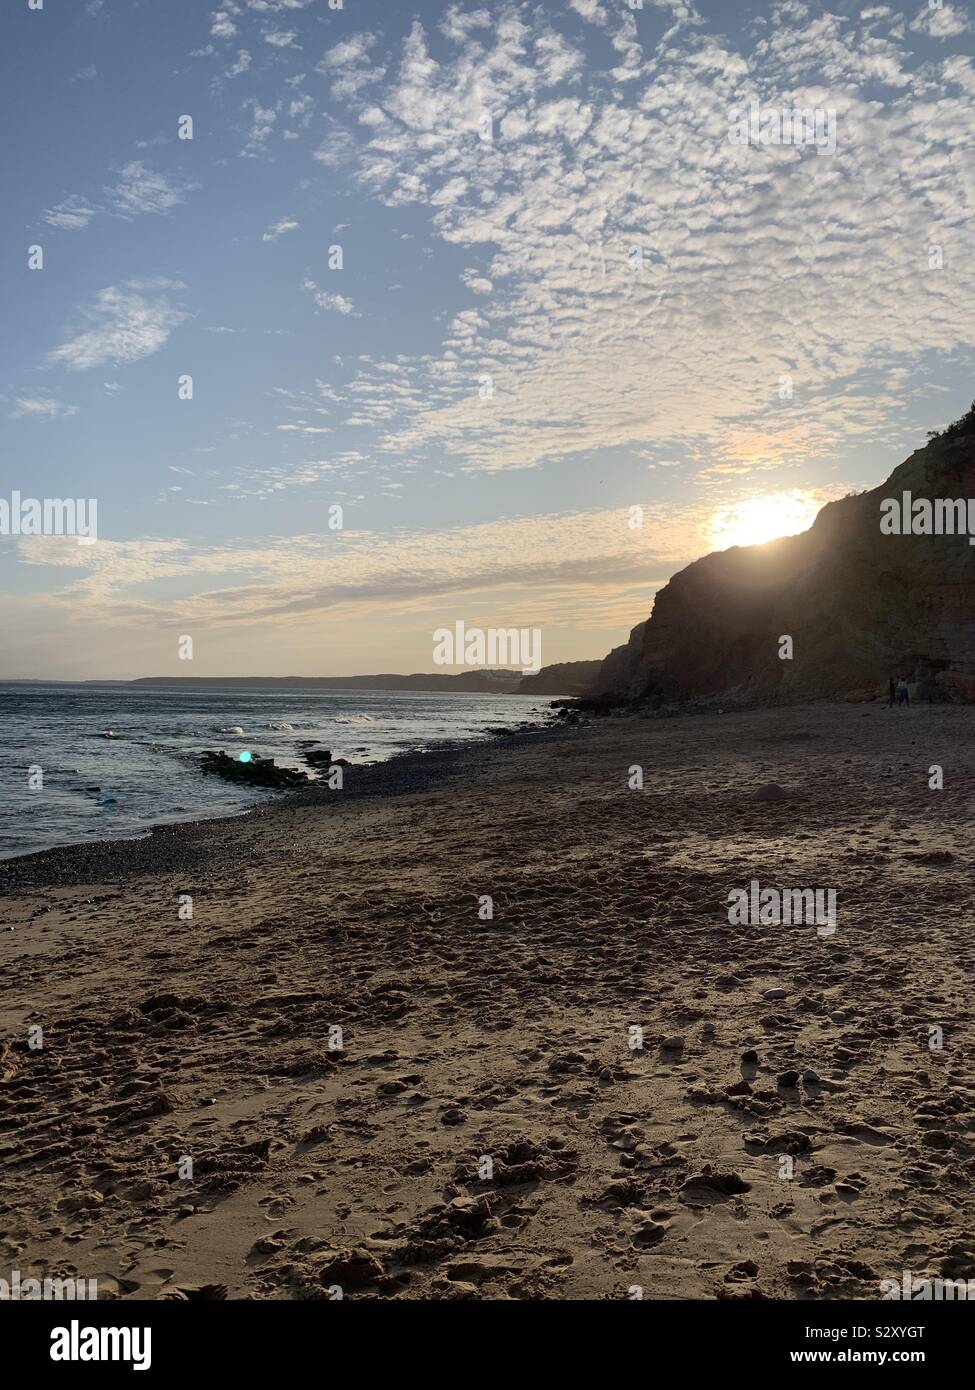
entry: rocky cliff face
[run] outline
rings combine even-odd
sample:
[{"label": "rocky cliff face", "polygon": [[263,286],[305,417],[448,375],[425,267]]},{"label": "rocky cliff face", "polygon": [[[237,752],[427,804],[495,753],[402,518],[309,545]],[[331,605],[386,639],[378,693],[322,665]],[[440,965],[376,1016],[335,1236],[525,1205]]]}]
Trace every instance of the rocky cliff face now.
[{"label": "rocky cliff face", "polygon": [[[765,701],[836,697],[885,685],[891,673],[934,683],[952,698],[971,698],[975,686],[975,549],[964,535],[884,535],[881,530],[881,501],[909,492],[917,499],[975,498],[975,405],[971,412],[901,464],[881,487],[826,505],[808,532],[759,546],[734,548],[706,556],[677,574],[656,596],[651,618],[634,629],[626,646],[615,649],[604,662],[592,692],[605,700],[637,698],[660,702],[715,696]],[[793,660],[779,659],[781,637],[792,637]]]}]

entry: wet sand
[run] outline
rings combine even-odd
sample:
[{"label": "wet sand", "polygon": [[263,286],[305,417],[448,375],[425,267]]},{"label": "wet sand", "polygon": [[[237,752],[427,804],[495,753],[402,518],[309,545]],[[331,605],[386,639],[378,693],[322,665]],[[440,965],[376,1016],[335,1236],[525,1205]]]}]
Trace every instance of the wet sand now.
[{"label": "wet sand", "polygon": [[[973,1072],[975,709],[821,705],[690,719],[611,719],[375,769],[351,792],[287,801],[240,819],[163,830],[144,841],[55,852],[0,864],[0,1270],[98,1278],[100,1297],[194,1297],[225,1285],[230,1298],[628,1298],[637,1285],[646,1297],[879,1298],[881,1280],[912,1273],[975,1279],[975,1082]],[[728,892],[755,879],[765,886],[836,889],[837,932],[821,937],[813,926],[728,925]],[[928,789],[932,763],[944,766],[944,791]],[[644,790],[627,788],[632,766],[643,766]],[[30,1026],[43,1027],[43,1048],[28,1047]],[[785,797],[755,798],[772,783]]]}]

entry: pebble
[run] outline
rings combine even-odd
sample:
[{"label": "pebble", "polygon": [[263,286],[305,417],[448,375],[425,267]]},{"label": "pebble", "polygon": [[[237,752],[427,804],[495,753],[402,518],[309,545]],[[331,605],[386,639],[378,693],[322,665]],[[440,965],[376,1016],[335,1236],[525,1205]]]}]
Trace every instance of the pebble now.
[{"label": "pebble", "polygon": [[741,1054],[741,1062],[750,1065],[757,1064],[759,1060],[759,1053],[754,1049],[748,1049]]},{"label": "pebble", "polygon": [[797,1070],[791,1069],[781,1073],[777,1079],[778,1085],[782,1087],[793,1088],[797,1087],[800,1079],[800,1074]]},{"label": "pebble", "polygon": [[820,1079],[816,1071],[812,1069],[807,1069],[803,1071],[802,1076],[803,1081],[808,1084],[813,1084],[818,1083]]},{"label": "pebble", "polygon": [[768,989],[763,992],[763,997],[770,1000],[781,1000],[787,998],[788,991],[782,988],[777,987]]},{"label": "pebble", "polygon": [[841,1010],[837,1010],[830,1012],[829,1017],[831,1021],[838,1024],[846,1021],[847,1016],[845,1012]]}]

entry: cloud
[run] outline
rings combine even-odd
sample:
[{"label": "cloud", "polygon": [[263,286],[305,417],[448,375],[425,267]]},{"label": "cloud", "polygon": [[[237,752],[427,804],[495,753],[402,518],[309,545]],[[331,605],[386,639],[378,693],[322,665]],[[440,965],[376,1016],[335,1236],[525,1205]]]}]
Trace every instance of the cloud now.
[{"label": "cloud", "polygon": [[251,113],[251,123],[246,142],[240,157],[255,158],[266,156],[268,143],[274,130],[278,115],[278,107],[263,107],[256,98],[248,98],[243,107]]},{"label": "cloud", "polygon": [[43,222],[60,230],[83,230],[99,215],[107,213],[128,219],[143,215],[166,215],[183,202],[188,194],[200,185],[180,177],[151,170],[142,161],[134,161],[121,168],[117,183],[103,189],[107,203],[97,203],[83,195],[71,195],[42,214]]},{"label": "cloud", "polygon": [[141,215],[165,215],[185,200],[187,193],[198,188],[198,184],[173,176],[151,170],[142,161],[133,161],[120,170],[120,179],[115,185],[104,190],[110,201],[112,210],[118,215],[124,217],[133,217]]},{"label": "cloud", "polygon": [[937,9],[925,4],[910,25],[912,31],[925,33],[934,38],[943,40],[973,31],[972,21],[958,9],[950,4],[945,4]]},{"label": "cloud", "polygon": [[338,42],[326,52],[315,70],[330,80],[332,98],[341,103],[355,97],[367,86],[383,79],[386,74],[386,68],[371,64],[369,52],[377,44],[377,36],[370,32],[360,32]]},{"label": "cloud", "polygon": [[607,25],[607,15],[601,0],[568,0],[571,9],[591,23],[601,26]]},{"label": "cloud", "polygon": [[83,371],[108,363],[122,365],[137,361],[157,351],[164,346],[172,332],[187,319],[187,313],[169,301],[166,291],[184,288],[177,282],[158,281],[154,282],[132,281],[122,285],[107,287],[99,292],[94,302],[83,307],[79,316],[84,326],[47,355],[47,364],[64,366],[68,371]]},{"label": "cloud", "polygon": [[323,142],[313,153],[314,159],[329,168],[334,168],[351,161],[357,152],[357,144],[351,133],[337,126],[328,134]]},{"label": "cloud", "polygon": [[339,42],[326,52],[321,61],[320,68],[328,70],[353,65],[368,61],[368,52],[377,42],[376,36],[368,32],[362,32]]},{"label": "cloud", "polygon": [[313,280],[306,278],[303,282],[303,287],[311,296],[317,307],[323,311],[334,312],[347,316],[361,317],[356,313],[353,302],[340,295],[334,295],[321,289]]},{"label": "cloud", "polygon": [[492,281],[476,270],[469,269],[462,272],[462,279],[469,289],[476,294],[489,294],[493,288]]},{"label": "cloud", "polygon": [[[80,557],[76,548],[20,543],[20,557],[29,563],[62,565],[72,573],[53,601],[87,624],[157,624],[165,629],[191,622],[197,631],[245,624],[268,640],[270,633],[343,612],[345,625],[352,613],[378,610],[399,624],[405,614],[437,605],[442,611],[489,611],[500,626],[513,621],[512,608],[527,606],[548,621],[567,625],[574,631],[611,622],[626,628],[646,605],[647,592],[708,547],[716,515],[711,507],[644,504],[643,528],[632,529],[630,507],[507,518],[438,529],[415,527],[384,534],[355,528],[355,507],[347,508],[344,532],[328,531],[328,504],[335,498],[344,468],[337,458],[296,465],[289,476],[267,477],[263,497],[297,483],[312,489],[304,505],[305,515],[319,515],[316,529],[304,534],[197,545],[177,538],[123,542],[107,540]],[[176,577],[194,582],[197,588],[174,606],[169,581]]]},{"label": "cloud", "polygon": [[49,225],[62,230],[83,230],[100,211],[79,195],[72,195],[66,199],[43,213],[43,221]]},{"label": "cloud", "polygon": [[48,395],[41,394],[31,397],[16,398],[14,410],[10,412],[10,418],[23,418],[41,420],[51,420],[70,417],[76,415],[80,408],[75,405],[67,405],[63,402]]},{"label": "cloud", "polygon": [[[377,100],[363,92],[348,103],[363,138],[336,133],[315,158],[351,161],[360,190],[390,208],[418,207],[447,248],[464,248],[483,268],[462,273],[481,307],[449,317],[438,351],[406,359],[398,392],[388,392],[368,364],[343,389],[336,420],[374,428],[380,450],[398,458],[436,452],[468,469],[522,468],[612,448],[687,447],[705,463],[756,470],[828,458],[853,438],[877,438],[904,406],[898,371],[930,354],[954,354],[971,345],[975,268],[965,249],[975,205],[975,157],[968,135],[975,69],[967,55],[951,54],[937,66],[914,56],[895,15],[874,12],[866,29],[854,18],[780,5],[776,22],[730,44],[679,0],[659,6],[678,21],[662,48],[644,54],[628,9],[579,0],[571,9],[602,29],[597,58],[584,67],[545,11],[513,2],[495,7],[487,29],[450,7],[434,49],[421,22],[412,23]],[[731,144],[732,112],[756,94],[768,100],[835,111],[837,152]],[[335,72],[366,48],[346,38],[331,53]],[[602,54],[608,45],[618,57],[607,75]],[[943,254],[943,269],[934,269],[931,247]],[[779,394],[784,376],[792,381],[791,397]]]},{"label": "cloud", "polygon": [[294,220],[290,220],[285,218],[267,229],[261,238],[265,242],[273,241],[281,236],[286,234],[299,228],[300,224]]},{"label": "cloud", "polygon": [[212,37],[222,39],[229,39],[235,36],[237,32],[237,27],[232,18],[232,14],[238,13],[237,7],[233,6],[213,13],[210,32]]}]

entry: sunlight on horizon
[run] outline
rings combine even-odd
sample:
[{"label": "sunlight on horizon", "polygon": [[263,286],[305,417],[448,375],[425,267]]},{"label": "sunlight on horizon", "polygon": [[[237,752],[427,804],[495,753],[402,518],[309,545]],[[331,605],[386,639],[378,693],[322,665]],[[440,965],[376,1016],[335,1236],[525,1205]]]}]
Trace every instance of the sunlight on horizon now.
[{"label": "sunlight on horizon", "polygon": [[810,527],[822,505],[810,491],[794,490],[753,497],[715,510],[705,528],[709,543],[714,550],[721,550],[736,546],[758,545],[806,530]]}]

